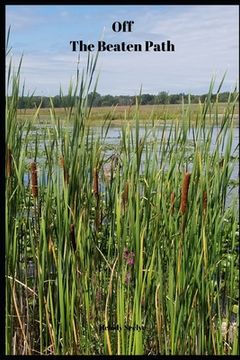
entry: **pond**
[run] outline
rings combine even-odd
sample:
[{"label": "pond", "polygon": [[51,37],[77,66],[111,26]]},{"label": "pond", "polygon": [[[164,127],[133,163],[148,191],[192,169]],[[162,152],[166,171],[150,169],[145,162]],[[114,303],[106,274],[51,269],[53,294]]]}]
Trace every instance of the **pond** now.
[{"label": "pond", "polygon": [[[191,161],[192,159],[191,155],[194,149],[194,142],[197,137],[199,143],[204,144],[206,137],[210,130],[213,130],[210,134],[211,141],[210,148],[210,153],[212,153],[216,147],[217,141],[221,130],[221,126],[208,126],[205,130],[200,132],[196,135],[196,129],[192,127],[191,129],[186,131],[187,143],[187,154],[189,151],[188,168],[191,172],[192,165]],[[231,160],[232,166],[231,179],[231,183],[228,190],[227,204],[231,198],[238,198],[239,165],[239,127],[234,127],[231,148]],[[147,134],[147,143],[158,142],[160,147],[160,142],[167,139],[169,135],[171,135],[171,141],[174,142],[174,136],[170,134],[171,128],[171,125],[153,127],[148,125],[144,126],[140,125],[139,130],[139,140]],[[122,140],[122,128],[119,126],[110,126],[103,142],[107,146],[104,150],[104,156],[106,160],[109,157],[114,153],[118,153]],[[54,126],[51,124],[45,123],[47,124],[36,124],[29,135],[34,138],[37,134],[38,140],[39,157],[36,159],[39,164],[44,163],[45,160],[43,156],[45,145],[50,143],[50,140],[44,140],[43,135],[46,130],[54,131]],[[102,127],[98,126],[94,126],[90,128],[90,135],[94,138],[101,137]],[[220,157],[224,157],[224,154],[227,144],[228,133],[232,130],[228,129],[225,142],[221,142]],[[39,170],[39,182],[47,183],[47,174],[45,173],[41,174],[41,167]],[[24,181],[25,185],[29,184],[30,178],[29,172],[26,172],[24,176]],[[31,140],[29,143],[29,149],[32,149],[31,154],[35,146],[35,140]],[[143,148],[142,161],[142,167],[147,159]],[[70,133],[72,132],[73,126],[64,126],[65,130]],[[133,138],[135,137],[135,128],[131,127]],[[29,163],[34,160],[31,155],[28,159]],[[166,163],[164,169],[166,169],[168,165]]]}]

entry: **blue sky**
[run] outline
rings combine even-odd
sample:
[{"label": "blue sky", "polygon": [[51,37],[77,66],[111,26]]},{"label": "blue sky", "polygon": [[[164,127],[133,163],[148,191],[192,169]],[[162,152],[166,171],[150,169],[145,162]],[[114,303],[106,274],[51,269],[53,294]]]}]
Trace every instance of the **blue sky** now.
[{"label": "blue sky", "polygon": [[[6,6],[6,27],[11,26],[11,33],[10,42],[14,63],[17,64],[23,52],[22,78],[25,82],[26,89],[30,91],[35,90],[35,94],[51,96],[58,94],[60,85],[66,93],[70,80],[74,79],[76,72],[78,53],[71,51],[70,40],[79,40],[96,44],[103,34],[103,40],[109,43],[118,43],[124,41],[128,43],[142,43],[146,40],[151,40],[156,43],[168,40],[175,44],[176,52],[134,52],[103,52],[99,54],[97,70],[100,75],[97,91],[102,94],[118,95],[122,94],[137,95],[142,85],[142,92],[155,94],[161,91],[172,93],[182,92],[196,94],[207,92],[212,75],[216,77],[216,89],[225,71],[228,73],[222,90],[232,90],[238,81],[239,67],[239,40],[238,35],[239,21],[238,6],[233,5],[165,6],[136,5],[132,6],[108,6],[98,5],[84,6],[80,5],[72,6],[62,6],[58,5],[50,6],[29,6]],[[112,28],[113,21],[134,20],[132,33],[113,33]],[[81,53],[81,66],[85,67],[86,53]]]}]

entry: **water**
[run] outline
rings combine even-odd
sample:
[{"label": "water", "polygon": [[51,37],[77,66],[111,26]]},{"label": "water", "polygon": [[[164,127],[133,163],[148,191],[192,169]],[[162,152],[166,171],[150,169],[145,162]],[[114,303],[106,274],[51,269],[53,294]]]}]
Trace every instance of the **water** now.
[{"label": "water", "polygon": [[[106,143],[110,145],[119,145],[121,140],[121,127],[110,127],[106,139]],[[239,156],[239,127],[235,127],[233,130],[233,140],[231,148],[231,156],[235,158]],[[212,141],[210,147],[210,152],[212,153],[216,146],[218,136],[220,132],[221,126],[214,126],[212,133]],[[236,160],[231,179],[237,180],[239,176],[238,169],[239,171],[238,163]],[[191,128],[187,133],[187,137],[189,145],[194,142],[194,132]],[[139,133],[139,138],[143,137],[145,133],[145,128],[140,126]],[[101,133],[101,127],[94,127],[93,129],[95,136]],[[170,125],[165,128],[165,138],[167,138],[170,132]],[[154,140],[153,133],[149,131],[149,137],[146,139],[150,142]],[[161,127],[157,128],[158,132],[158,136],[159,142],[162,134]],[[221,152],[222,156],[223,156],[226,149],[226,140]],[[204,143],[204,134],[202,133],[199,139]],[[227,139],[230,128],[227,133]]]},{"label": "water", "polygon": [[[39,177],[39,183],[46,184],[48,179],[45,171],[40,169],[45,167],[40,165],[46,160],[42,156],[46,144],[47,146],[49,144],[49,140],[45,140],[45,145],[43,139],[43,134],[45,130],[54,130],[54,126],[49,124],[37,124],[29,135],[34,137],[29,143],[29,150],[34,152],[35,143],[34,136],[39,135],[38,146],[39,156],[36,161],[40,164]],[[104,143],[109,147],[104,150],[104,155],[105,159],[109,158],[115,151],[117,153],[122,140],[122,130],[120,126],[111,126],[108,130]],[[171,125],[166,125],[165,128],[162,126],[155,127],[153,130],[151,126],[139,126],[139,139],[143,138],[147,130],[147,142],[151,142],[155,141],[160,142],[163,134],[166,140],[169,136]],[[233,130],[233,136],[231,150],[231,155],[233,162],[233,167],[230,179],[237,182],[239,178],[239,164],[238,160],[239,150],[239,127],[235,127]],[[221,127],[217,126],[211,127],[206,127],[206,131],[198,134],[197,138],[199,143],[203,145],[206,140],[205,136],[209,133],[207,132],[212,129],[210,151],[211,154],[216,146],[218,137],[220,133]],[[196,136],[196,128],[192,128],[186,132],[188,150],[190,155],[191,154]],[[238,198],[238,187],[236,186],[229,187],[228,198],[233,197]],[[102,128],[97,126],[91,127],[90,136],[93,131],[93,137],[95,138],[101,135]],[[228,132],[232,131],[228,129],[226,139],[222,147],[220,156],[223,157],[227,144]],[[30,181],[29,172],[26,172],[24,176],[24,184],[28,186]],[[143,149],[142,160],[142,167],[145,164],[146,157]],[[69,130],[70,133],[74,127],[71,126],[65,126],[65,130]],[[191,171],[191,158],[188,165],[189,170]],[[29,158],[29,164],[33,159],[34,158]],[[133,139],[134,137],[134,127],[133,130]],[[166,163],[164,167],[168,167]],[[57,167],[54,171],[58,171]]]},{"label": "water", "polygon": [[[105,141],[106,144],[115,146],[120,144],[122,135],[121,127],[117,126],[110,126]],[[139,126],[139,138],[144,137],[147,128],[149,136],[147,138],[148,141],[152,141],[156,138],[153,135],[157,133],[159,142],[162,136],[163,126],[155,127],[155,133],[151,126],[146,126],[146,129],[144,126]],[[238,156],[239,136],[239,127],[234,127],[233,132],[233,139],[231,151],[231,156]],[[210,151],[214,151],[216,144],[221,128],[220,126],[212,126],[212,133]],[[31,133],[33,136],[37,135],[41,136],[41,135],[47,128],[52,130],[55,126],[48,124],[44,125],[40,124],[35,126],[35,128]],[[189,142],[193,142],[196,135],[196,129],[192,128],[187,132],[187,138]],[[93,131],[94,137],[100,136],[101,134],[102,128],[97,126],[93,126],[91,130]],[[171,125],[166,125],[164,132],[165,138],[169,136]],[[204,134],[202,131],[197,139],[204,141]],[[63,127],[67,130],[68,128],[70,133],[74,127],[70,126],[71,125]],[[45,147],[44,146],[43,140],[38,143],[40,149]],[[226,146],[226,140],[222,149],[222,153],[224,153]],[[50,142],[47,140],[44,141],[48,144]],[[207,131],[210,130],[210,125],[208,129],[206,126]],[[35,142],[33,140],[32,145],[34,146]],[[227,137],[230,130],[228,128]]]}]

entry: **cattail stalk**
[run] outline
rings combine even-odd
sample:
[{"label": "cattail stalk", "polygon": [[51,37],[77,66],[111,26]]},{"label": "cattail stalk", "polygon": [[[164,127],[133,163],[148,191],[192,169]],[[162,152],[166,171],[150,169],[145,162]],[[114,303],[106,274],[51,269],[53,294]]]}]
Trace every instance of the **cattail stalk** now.
[{"label": "cattail stalk", "polygon": [[182,187],[181,200],[180,208],[180,212],[184,215],[187,209],[187,203],[188,193],[190,181],[191,173],[187,172],[186,172],[184,176]]},{"label": "cattail stalk", "polygon": [[[190,181],[191,173],[187,172],[186,172],[184,176],[182,187],[181,198],[180,211],[183,216],[186,212],[187,208],[187,203],[188,193]],[[178,261],[177,265],[178,273],[179,275],[181,270],[182,265],[183,245],[183,241],[186,223],[186,218],[182,216],[181,230],[181,234],[179,243],[178,254]],[[181,291],[181,283],[180,278],[179,276],[177,283],[177,287],[179,294]]]},{"label": "cattail stalk", "polygon": [[76,243],[75,232],[75,228],[74,224],[71,224],[70,227],[70,238],[73,250],[74,250],[75,253],[76,250]]},{"label": "cattail stalk", "polygon": [[10,176],[11,178],[12,162],[12,153],[10,148],[8,148],[7,151],[7,158],[6,171],[8,179]]},{"label": "cattail stalk", "polygon": [[60,159],[60,165],[63,169],[64,175],[64,183],[67,184],[69,183],[69,176],[68,172],[66,168],[66,164],[65,163],[63,155]]},{"label": "cattail stalk", "polygon": [[99,190],[98,173],[97,168],[94,168],[93,175],[93,191],[96,198],[100,197],[99,196]]},{"label": "cattail stalk", "polygon": [[32,193],[33,197],[36,198],[38,197],[38,184],[37,171],[37,167],[36,162],[32,162],[30,166],[31,173],[31,177]]},{"label": "cattail stalk", "polygon": [[202,204],[203,208],[203,218],[204,222],[206,219],[207,209],[208,201],[207,196],[207,192],[206,190],[204,191],[203,192]]},{"label": "cattail stalk", "polygon": [[206,211],[207,209],[207,201],[208,203],[207,195],[207,191],[204,191],[203,194],[203,210]]},{"label": "cattail stalk", "polygon": [[64,158],[62,155],[59,160],[60,167],[63,168],[64,168]]},{"label": "cattail stalk", "polygon": [[129,187],[128,181],[127,183],[126,181],[124,188],[124,190],[122,194],[122,200],[124,208],[124,210],[126,206],[128,201]]}]

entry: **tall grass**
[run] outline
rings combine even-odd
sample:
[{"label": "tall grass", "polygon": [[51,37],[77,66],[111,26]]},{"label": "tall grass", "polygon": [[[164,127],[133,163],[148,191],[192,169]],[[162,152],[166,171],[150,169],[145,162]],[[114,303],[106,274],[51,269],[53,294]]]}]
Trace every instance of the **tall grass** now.
[{"label": "tall grass", "polygon": [[[86,104],[89,89],[97,87],[93,82],[97,58],[88,58],[86,69],[69,88],[69,96],[75,100],[74,108],[65,109],[65,122],[58,120],[53,103],[50,112],[51,126],[38,130],[32,120],[18,120],[17,112],[20,78],[20,66],[15,74],[10,61],[8,72],[8,87],[12,86],[10,103],[6,97],[6,286],[6,354],[204,354],[238,354],[238,284],[239,278],[238,267],[239,227],[236,201],[226,204],[233,166],[231,152],[233,137],[233,114],[238,95],[235,90],[231,95],[221,122],[217,112],[211,113],[211,108],[217,109],[218,103],[211,104],[212,82],[205,103],[200,105],[193,125],[189,104],[184,104],[178,121],[164,124],[161,128],[152,120],[152,127],[141,128],[139,124],[139,105],[137,101],[132,127],[128,121],[122,126],[120,146],[112,150],[110,161],[106,139],[111,122],[106,121],[98,135],[86,124],[91,110]],[[208,114],[219,123],[217,140],[213,149],[213,127],[205,125]],[[105,169],[106,161],[110,164],[107,178]],[[189,133],[194,138],[189,142]]]}]

